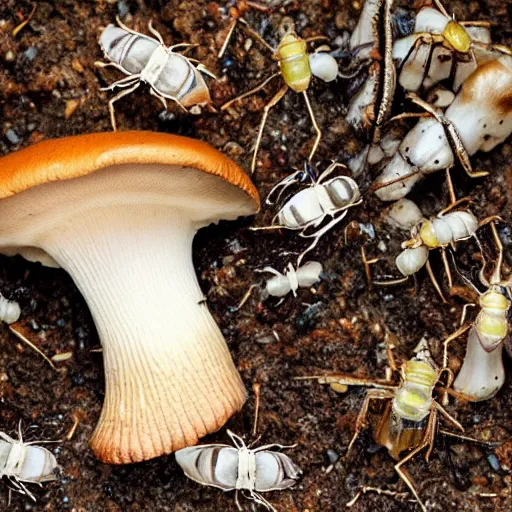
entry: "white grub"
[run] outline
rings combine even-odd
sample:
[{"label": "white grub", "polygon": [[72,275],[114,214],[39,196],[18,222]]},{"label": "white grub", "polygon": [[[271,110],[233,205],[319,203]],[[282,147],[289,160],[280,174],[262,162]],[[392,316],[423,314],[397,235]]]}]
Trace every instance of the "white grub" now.
[{"label": "white grub", "polygon": [[275,297],[284,297],[291,291],[295,297],[299,287],[304,288],[308,288],[312,286],[320,280],[320,275],[323,270],[321,263],[313,261],[309,261],[296,270],[290,262],[284,275],[271,267],[265,267],[262,271],[271,273],[275,275],[267,281],[265,288],[268,295]]},{"label": "white grub", "polygon": [[[445,114],[446,119],[450,121],[456,129],[469,156],[479,151],[489,151],[506,139],[512,131],[512,57],[504,55],[499,59],[489,62],[478,68],[464,84]],[[443,127],[434,118],[425,118],[419,120],[415,127],[407,134],[400,146],[399,151],[387,165],[377,179],[376,185],[395,181],[389,185],[376,190],[376,194],[381,200],[388,201],[400,199],[406,195],[423,175],[453,166],[454,156]]]},{"label": "white grub", "polygon": [[401,274],[405,276],[409,276],[418,272],[426,263],[428,259],[429,251],[427,247],[423,245],[413,248],[406,248],[396,257],[395,263]]},{"label": "white grub", "polygon": [[210,94],[201,72],[212,75],[201,65],[195,67],[190,59],[174,51],[178,47],[186,47],[191,45],[184,43],[166,47],[160,34],[149,23],[149,30],[157,39],[148,36],[131,30],[118,20],[119,28],[111,24],[105,28],[100,37],[100,44],[108,63],[97,62],[99,67],[113,66],[129,76],[116,82],[101,90],[112,90],[118,87],[124,89],[109,101],[109,107],[113,129],[117,130],[113,105],[115,101],[137,89],[141,83],[147,83],[151,88],[151,94],[157,97],[167,110],[167,99],[175,102],[183,108],[210,103]]},{"label": "white grub", "polygon": [[460,241],[474,235],[479,225],[478,221],[474,215],[468,211],[453,211],[434,219],[430,221],[430,225],[437,241],[439,246],[447,245],[452,242]]},{"label": "white grub", "polygon": [[386,211],[384,216],[385,220],[393,226],[405,230],[409,230],[421,222],[425,218],[417,205],[412,201],[406,198],[404,198],[392,204]]},{"label": "white grub", "polygon": [[19,305],[17,302],[8,300],[0,293],[0,321],[10,324],[17,322],[21,314],[21,310]]},{"label": "white grub", "polygon": [[[176,460],[188,478],[200,484],[214,487],[227,491],[246,491],[245,496],[256,503],[262,505],[268,510],[275,511],[276,509],[258,493],[279,490],[283,490],[293,486],[302,472],[286,454],[269,450],[273,448],[287,448],[276,444],[262,446],[253,450],[246,446],[241,438],[228,430],[227,432],[234,445],[214,444],[184,448],[175,453]],[[241,510],[236,494],[237,507]]]},{"label": "white grub", "polygon": [[338,64],[335,58],[329,54],[324,52],[317,52],[309,55],[309,63],[312,74],[325,82],[329,82],[334,81],[337,77],[339,69]]},{"label": "white grub", "polygon": [[0,432],[0,477],[6,477],[15,490],[30,497],[34,501],[36,501],[34,496],[27,488],[25,484],[29,483],[38,484],[55,480],[55,470],[58,466],[55,456],[47,449],[33,444],[23,442],[20,424],[19,433],[19,439],[15,440],[3,432]]},{"label": "white grub", "polygon": [[502,359],[503,343],[498,344],[491,352],[485,350],[482,345],[478,335],[476,326],[473,326],[469,331],[466,354],[461,368],[454,382],[453,388],[457,391],[475,398],[475,401],[483,401],[492,398],[499,390],[503,386],[505,379],[505,373]]}]

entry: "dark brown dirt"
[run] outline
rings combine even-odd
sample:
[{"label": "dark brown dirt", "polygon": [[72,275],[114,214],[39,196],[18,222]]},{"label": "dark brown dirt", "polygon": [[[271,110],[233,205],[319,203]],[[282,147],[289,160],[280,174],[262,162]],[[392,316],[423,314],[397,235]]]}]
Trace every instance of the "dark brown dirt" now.
[{"label": "dark brown dirt", "polygon": [[[443,305],[422,271],[417,287],[367,288],[359,251],[366,236],[350,236],[345,245],[342,226],[324,238],[311,257],[324,263],[326,276],[314,295],[305,290],[278,307],[270,300],[261,305],[254,299],[236,314],[230,311],[251,283],[261,278],[252,271],[268,264],[280,269],[304,246],[294,233],[261,234],[248,231],[247,226],[268,224],[274,212],[266,209],[254,219],[207,228],[196,237],[194,260],[208,303],[224,333],[248,390],[255,381],[262,383],[261,443],[299,444],[289,453],[305,473],[295,489],[266,496],[280,511],[339,512],[363,484],[405,492],[386,451],[375,446],[370,434],[363,433],[349,462],[342,461],[327,475],[327,449],[344,456],[365,391],[355,388],[341,396],[318,384],[293,381],[294,376],[330,368],[370,376],[382,376],[385,364],[377,360],[384,325],[400,339],[396,354],[405,359],[424,335],[439,363],[441,340],[456,328],[463,301],[454,299]],[[57,511],[235,511],[234,496],[187,481],[172,456],[130,466],[114,467],[99,463],[86,444],[102,410],[104,383],[101,353],[90,352],[100,344],[85,303],[66,272],[41,267],[18,258],[1,258],[0,278],[1,293],[20,302],[29,337],[48,355],[72,350],[73,358],[59,364],[58,373],[2,327],[0,333],[0,429],[13,435],[18,422],[36,427],[25,434],[28,440],[62,438],[78,414],[81,422],[73,439],[53,449],[63,469],[59,481],[35,490],[37,505],[15,492],[10,510]],[[109,94],[98,90],[120,75],[95,68],[94,61],[103,57],[97,42],[102,29],[122,10],[127,24],[143,32],[151,19],[168,44],[186,41],[199,45],[194,54],[222,79],[210,82],[215,107],[256,84],[268,74],[272,60],[256,43],[246,52],[244,32],[238,32],[221,67],[216,59],[229,19],[218,11],[223,2],[180,1],[39,0],[33,19],[15,38],[11,32],[33,9],[30,0],[1,0],[0,5],[0,152],[5,154],[47,138],[110,130],[107,106]],[[429,464],[419,456],[407,466],[430,510],[485,511],[512,510],[512,401],[510,397],[512,366],[507,358],[508,379],[496,398],[480,404],[452,404],[448,410],[465,426],[467,436],[504,443],[495,450],[439,435]],[[224,113],[204,113],[198,117],[184,115],[175,110],[163,115],[160,104],[143,89],[117,104],[117,118],[121,129],[159,130],[201,138],[229,155],[247,169],[263,105],[279,87],[277,83]],[[306,158],[313,138],[303,100],[290,92],[269,116],[255,179],[263,198],[273,184]],[[492,172],[487,179],[470,180],[457,171],[454,182],[460,195],[470,194],[475,200],[474,211],[479,217],[498,213],[510,222],[512,192],[511,142],[473,159],[474,167]],[[344,161],[363,146],[345,122],[347,80],[328,85],[314,82],[310,96],[324,135],[318,154],[319,159]],[[332,38],[355,26],[361,3],[338,0],[312,0],[286,8],[304,37],[323,33]],[[511,6],[502,0],[449,3],[459,19],[491,20],[497,42],[512,43]],[[347,219],[375,225],[377,236],[366,245],[369,255],[379,255],[378,242],[384,241],[388,249],[384,255],[391,261],[403,236],[380,221],[381,204],[371,197]],[[440,210],[446,202],[441,172],[428,178],[412,193],[427,214]],[[415,504],[369,494],[361,498],[352,510],[420,510]],[[249,10],[245,19],[274,46],[282,12],[267,16]],[[249,434],[254,408],[252,400],[226,426],[240,434]],[[469,243],[460,250],[462,264],[475,266],[474,247]],[[464,353],[463,343],[454,343],[452,366],[457,367]],[[501,230],[507,250],[512,246],[512,232],[507,228]],[[225,429],[203,441],[227,442]],[[7,509],[7,487],[0,488],[0,510]],[[440,259],[434,254],[433,266],[440,273]],[[380,274],[393,270],[379,265]]]}]

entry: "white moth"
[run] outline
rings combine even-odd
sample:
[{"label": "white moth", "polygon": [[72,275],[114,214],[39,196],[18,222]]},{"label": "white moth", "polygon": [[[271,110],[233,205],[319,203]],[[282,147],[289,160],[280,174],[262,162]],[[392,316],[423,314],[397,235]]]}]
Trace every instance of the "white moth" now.
[{"label": "white moth", "polygon": [[[267,204],[274,204],[269,200],[273,193],[280,188],[283,188],[278,195],[277,201],[287,188],[308,178],[312,181],[306,188],[301,190],[288,199],[284,205],[275,216],[270,226],[250,229],[257,230],[289,229],[301,231],[299,235],[303,238],[313,238],[313,241],[308,248],[301,253],[297,261],[299,267],[304,256],[316,246],[320,238],[345,218],[348,209],[361,203],[360,192],[357,184],[352,178],[345,176],[340,176],[325,180],[337,167],[345,167],[341,164],[333,163],[317,179],[310,167],[306,167],[306,171],[297,171],[281,181],[272,189],[266,200]],[[322,225],[325,219],[330,217],[332,219],[323,226]],[[307,233],[308,228],[313,228],[313,233]]]},{"label": "white moth", "polygon": [[288,264],[286,273],[284,275],[271,267],[266,267],[261,270],[275,275],[267,281],[265,288],[268,295],[275,297],[284,297],[291,291],[295,297],[298,287],[307,288],[312,286],[320,280],[320,275],[323,269],[321,263],[314,261],[310,261],[300,267],[296,271],[291,263]]},{"label": "white moth", "polygon": [[10,324],[17,322],[21,314],[21,310],[19,305],[17,302],[8,300],[0,293],[0,321]]},{"label": "white moth", "polygon": [[119,27],[110,24],[103,31],[100,38],[100,44],[108,63],[96,62],[99,67],[113,66],[128,76],[100,90],[112,90],[118,87],[124,89],[109,101],[109,107],[113,129],[116,130],[114,103],[125,95],[129,94],[139,87],[141,83],[147,83],[150,87],[150,93],[158,98],[167,110],[167,99],[174,101],[185,110],[191,106],[205,104],[211,102],[208,88],[200,72],[212,75],[200,64],[196,67],[192,64],[193,60],[173,51],[179,47],[192,46],[184,42],[167,48],[161,36],[149,22],[149,30],[157,39],[150,37],[132,30],[124,25],[117,19]]},{"label": "white moth", "polygon": [[0,477],[6,477],[8,480],[17,491],[28,496],[36,502],[35,498],[25,485],[26,483],[41,484],[45,482],[56,480],[54,472],[58,465],[55,456],[48,450],[40,446],[35,446],[32,442],[26,443],[23,441],[20,423],[19,430],[19,439],[15,440],[3,432],[0,432]]},{"label": "white moth", "polygon": [[[397,200],[405,196],[423,176],[439,170],[451,168],[458,157],[468,174],[473,177],[481,176],[487,173],[472,173],[468,158],[478,151],[490,151],[505,140],[512,132],[512,56],[505,56],[482,65],[468,78],[444,114],[438,113],[440,119],[430,118],[421,119],[413,129],[407,134],[393,158],[388,162],[375,182],[376,195],[383,201]],[[461,149],[454,157],[453,145]]]},{"label": "white moth", "polygon": [[276,444],[262,446],[253,450],[249,448],[239,436],[228,430],[227,432],[234,445],[214,444],[184,448],[175,453],[176,459],[187,477],[202,485],[216,487],[225,491],[236,491],[235,499],[238,509],[242,510],[238,500],[238,491],[242,492],[246,498],[264,506],[269,510],[277,511],[265,498],[258,493],[286,489],[294,485],[302,472],[286,454],[269,450],[273,448],[291,448]]}]

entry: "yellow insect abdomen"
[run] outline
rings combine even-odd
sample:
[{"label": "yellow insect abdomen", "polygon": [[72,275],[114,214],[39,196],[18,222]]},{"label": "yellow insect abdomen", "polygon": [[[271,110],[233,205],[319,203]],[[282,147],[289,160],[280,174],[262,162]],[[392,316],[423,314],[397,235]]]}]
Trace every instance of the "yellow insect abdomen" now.
[{"label": "yellow insect abdomen", "polygon": [[284,36],[277,49],[277,54],[283,78],[286,84],[293,90],[300,93],[306,91],[309,86],[312,74],[311,73],[307,51],[307,45],[305,41],[297,37],[295,34],[291,33]]},{"label": "yellow insect abdomen", "polygon": [[431,248],[435,248],[439,246],[439,242],[435,232],[434,227],[432,222],[427,220],[427,221],[423,222],[420,228],[419,235],[422,241],[427,247]]},{"label": "yellow insect abdomen", "polygon": [[468,53],[470,49],[471,45],[471,39],[464,27],[455,21],[451,20],[446,26],[443,32],[443,35],[447,41],[457,52],[464,53]]}]

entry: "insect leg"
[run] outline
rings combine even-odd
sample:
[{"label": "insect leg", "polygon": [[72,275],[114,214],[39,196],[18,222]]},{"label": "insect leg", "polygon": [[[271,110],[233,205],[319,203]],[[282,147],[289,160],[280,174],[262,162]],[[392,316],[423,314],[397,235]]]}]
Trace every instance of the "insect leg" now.
[{"label": "insect leg", "polygon": [[[95,61],[94,65],[100,68],[113,67],[121,71],[125,74],[127,74],[127,71],[121,65],[114,62],[109,62]],[[129,75],[132,76],[134,75]]]},{"label": "insect leg", "polygon": [[467,324],[460,327],[453,333],[446,338],[443,342],[443,368],[448,368],[448,345],[455,339],[459,337],[467,331],[471,326],[471,324]]},{"label": "insect leg", "polygon": [[242,18],[239,18],[239,20],[242,24],[243,29],[252,37],[256,40],[273,54],[275,53],[275,52],[274,48],[265,41],[260,34],[250,27],[248,23]]},{"label": "insect leg", "polygon": [[232,36],[234,30],[237,24],[238,20],[236,17],[231,23],[228,30],[226,37],[218,54],[217,59],[221,59],[226,51]]},{"label": "insect leg", "polygon": [[451,424],[456,428],[463,432],[464,432],[464,430],[463,426],[444,409],[441,405],[436,402],[434,402],[434,403],[436,407],[444,418]]},{"label": "insect leg", "polygon": [[330,230],[337,224],[343,220],[347,214],[347,212],[345,209],[339,217],[333,219],[325,226],[316,232],[310,235],[305,235],[303,230],[299,236],[303,238],[314,238],[313,242],[299,255],[297,262],[297,267],[300,267],[303,257],[309,252],[316,247],[317,244],[321,237]]},{"label": "insect leg", "polygon": [[157,98],[162,104],[165,110],[169,109],[168,108],[167,102],[165,98],[159,94],[154,91],[153,88],[150,88],[150,94]]},{"label": "insect leg", "polygon": [[154,28],[152,24],[152,20],[150,20],[148,24],[148,28],[151,33],[155,36],[160,43],[161,45],[165,46],[165,44],[162,35]]},{"label": "insect leg", "polygon": [[450,268],[446,253],[446,249],[444,247],[440,247],[441,255],[445,271],[447,277],[449,290],[453,289],[453,282]]},{"label": "insect leg", "polygon": [[344,164],[337,162],[333,162],[321,175],[318,179],[317,184],[321,183],[336,170],[340,167],[344,169],[348,168]]},{"label": "insect leg", "polygon": [[392,399],[394,396],[394,391],[390,390],[376,389],[372,389],[367,391],[366,397],[360,410],[356,422],[356,427],[355,432],[349,444],[345,458],[348,459],[350,455],[352,448],[360,433],[366,425],[366,417],[368,413],[369,404],[371,400],[383,400]]},{"label": "insect leg", "polygon": [[221,106],[221,111],[223,111],[230,107],[234,103],[239,100],[243,99],[258,92],[264,88],[272,79],[280,75],[280,73],[275,73],[269,77],[257,86],[254,88],[240,95]]},{"label": "insect leg", "polygon": [[490,284],[501,284],[501,269],[503,261],[503,246],[497,230],[495,222],[491,223],[491,228],[493,236],[496,246],[498,250],[498,255],[493,272],[490,278]]},{"label": "insect leg", "polygon": [[437,409],[433,406],[431,410],[427,426],[422,440],[419,446],[418,446],[395,465],[395,469],[400,477],[411,491],[421,508],[423,512],[427,512],[427,510],[420,498],[414,486],[412,479],[404,468],[402,469],[403,465],[410,460],[428,445],[430,451],[433,445],[435,436],[435,430],[437,418]]},{"label": "insect leg", "polygon": [[[196,67],[197,70],[202,73],[207,75],[215,80],[218,80],[218,78],[214,73],[209,70],[201,63],[199,63]],[[199,62],[194,59],[187,59],[190,61],[194,61]]]},{"label": "insect leg", "polygon": [[306,91],[303,91],[303,94],[306,104],[312,123],[317,134],[313,146],[310,153],[308,157],[308,161],[311,161],[317,149],[321,139],[322,133],[320,128],[317,123],[316,118],[313,111]]},{"label": "insect leg", "polygon": [[128,89],[122,91],[112,98],[108,103],[110,115],[111,123],[113,131],[117,131],[115,115],[114,103],[121,98],[131,93],[137,89],[140,84],[139,80],[134,86]]},{"label": "insect leg", "polygon": [[435,276],[433,271],[429,260],[427,258],[427,261],[425,265],[426,268],[432,283],[443,303],[447,304],[447,301],[444,296],[442,292],[441,288]]},{"label": "insect leg", "polygon": [[[429,60],[431,55],[433,51],[432,44],[432,33],[418,33],[416,38],[410,49],[402,60],[400,64],[397,69],[396,75],[398,79],[399,79],[406,65],[409,61],[414,52],[417,54],[418,50],[420,49],[421,45],[426,44],[430,46],[429,51],[427,57],[427,61]],[[423,74],[416,90],[420,89],[428,73],[428,69],[424,64],[423,69]],[[416,54],[413,59],[416,57]]]},{"label": "insect leg", "polygon": [[447,12],[440,0],[434,0],[434,3],[437,8],[442,14],[448,18],[452,18],[451,17]]},{"label": "insect leg", "polygon": [[134,83],[139,81],[139,79],[140,75],[131,75],[129,76],[124,78],[120,80],[115,82],[109,86],[108,87],[100,88],[100,91],[107,91],[115,89],[117,87],[123,88],[132,86]]},{"label": "insect leg", "polygon": [[236,307],[232,308],[230,308],[230,311],[234,312],[238,311],[243,307],[250,297],[251,296],[254,289],[259,287],[260,286],[256,284],[252,284],[244,295],[239,303]]},{"label": "insect leg", "polygon": [[251,165],[251,174],[253,174],[255,170],[258,151],[262,138],[263,132],[270,109],[278,103],[284,96],[288,90],[288,86],[284,85],[264,108],[264,113],[260,125],[257,137],[252,160]]}]

